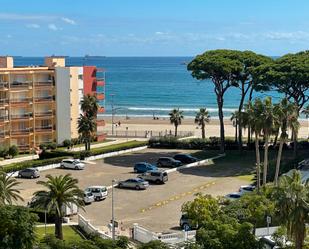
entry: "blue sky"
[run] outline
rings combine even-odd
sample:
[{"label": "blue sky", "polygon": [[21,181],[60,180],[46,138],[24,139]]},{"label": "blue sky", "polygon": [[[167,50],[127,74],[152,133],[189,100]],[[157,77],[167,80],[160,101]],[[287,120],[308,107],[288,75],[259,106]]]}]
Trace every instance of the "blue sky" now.
[{"label": "blue sky", "polygon": [[278,55],[308,49],[309,39],[309,0],[176,0],[55,0],[51,1],[33,0],[1,0],[0,19],[0,54],[31,56],[41,56],[55,54],[75,56],[88,54],[93,55],[120,56],[191,56],[201,53],[205,50],[223,48],[246,50],[250,50],[269,55]]}]

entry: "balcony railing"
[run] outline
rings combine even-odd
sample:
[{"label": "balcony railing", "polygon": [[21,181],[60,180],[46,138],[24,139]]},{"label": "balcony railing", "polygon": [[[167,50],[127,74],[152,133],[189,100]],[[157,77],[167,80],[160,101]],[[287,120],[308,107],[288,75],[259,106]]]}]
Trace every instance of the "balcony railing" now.
[{"label": "balcony railing", "polygon": [[13,81],[10,85],[11,88],[27,88],[33,85],[30,84],[32,83],[30,82],[23,82]]},{"label": "balcony railing", "polygon": [[14,135],[19,135],[28,134],[34,130],[31,128],[23,128],[25,129],[21,129],[11,130],[11,134]]},{"label": "balcony railing", "polygon": [[6,138],[4,137],[9,136],[9,131],[0,131],[0,138]]},{"label": "balcony railing", "polygon": [[53,130],[53,126],[51,125],[49,126],[37,126],[35,127],[35,131],[52,131]]},{"label": "balcony railing", "polygon": [[0,89],[3,89],[8,88],[8,82],[2,82],[4,81],[1,82],[0,80]]},{"label": "balcony railing", "polygon": [[53,115],[53,111],[49,110],[51,111],[39,112],[35,112],[35,117],[43,117],[52,116]]},{"label": "balcony railing", "polygon": [[33,84],[37,87],[46,86],[51,86],[49,87],[54,86],[54,84],[53,80],[43,80],[45,81],[41,80],[43,81],[38,81]]},{"label": "balcony railing", "polygon": [[53,100],[53,96],[37,96],[34,98],[35,102],[45,102],[52,101]]},{"label": "balcony railing", "polygon": [[10,102],[12,104],[25,103],[29,103],[30,105],[30,103],[32,99],[33,98],[14,98],[12,99],[11,97]]},{"label": "balcony railing", "polygon": [[0,122],[4,122],[9,120],[8,117],[9,116],[0,116]]},{"label": "balcony railing", "polygon": [[24,144],[18,144],[17,147],[18,147],[20,151],[25,151],[30,149],[30,145]]},{"label": "balcony railing", "polygon": [[27,113],[23,114],[11,115],[11,119],[13,120],[24,119],[32,118],[32,113]]},{"label": "balcony railing", "polygon": [[0,99],[0,106],[3,105],[7,105],[9,103],[9,99]]}]

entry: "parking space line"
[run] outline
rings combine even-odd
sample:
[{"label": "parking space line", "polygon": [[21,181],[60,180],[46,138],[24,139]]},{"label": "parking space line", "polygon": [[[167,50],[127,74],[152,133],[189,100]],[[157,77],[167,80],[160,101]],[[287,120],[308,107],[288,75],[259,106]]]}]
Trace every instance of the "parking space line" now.
[{"label": "parking space line", "polygon": [[151,209],[162,207],[168,204],[173,201],[175,201],[198,192],[201,190],[208,188],[213,185],[216,184],[216,181],[212,181],[196,187],[190,191],[184,192],[171,197],[165,200],[161,201],[158,202],[146,208],[141,209],[140,212],[143,213],[149,211],[153,210]]}]

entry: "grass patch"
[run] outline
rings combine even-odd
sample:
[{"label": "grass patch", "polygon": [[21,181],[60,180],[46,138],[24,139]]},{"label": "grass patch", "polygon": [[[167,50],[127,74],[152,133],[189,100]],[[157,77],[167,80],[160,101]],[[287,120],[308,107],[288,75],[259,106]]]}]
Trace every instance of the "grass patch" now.
[{"label": "grass patch", "polygon": [[[83,239],[73,226],[63,226],[63,230],[64,240],[67,242],[78,242],[83,240]],[[45,227],[36,227],[35,229],[37,237],[37,241],[41,243],[42,243],[45,235]],[[50,226],[46,228],[46,233],[49,234],[53,235],[54,233],[54,226],[50,227]]]},{"label": "grass patch", "polygon": [[241,180],[242,180],[246,181],[251,182],[254,180],[254,175],[252,174],[248,175],[241,175],[237,177]]},{"label": "grass patch", "polygon": [[200,151],[190,154],[193,156],[197,158],[202,160],[205,159],[217,156],[220,152],[215,150],[202,150],[204,151]]}]

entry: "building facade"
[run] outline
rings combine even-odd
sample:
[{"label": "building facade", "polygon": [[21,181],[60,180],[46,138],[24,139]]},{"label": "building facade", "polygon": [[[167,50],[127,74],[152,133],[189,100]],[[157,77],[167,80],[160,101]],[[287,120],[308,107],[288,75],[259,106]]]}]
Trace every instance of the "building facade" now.
[{"label": "building facade", "polygon": [[[78,138],[77,120],[81,113],[80,103],[84,94],[96,94],[100,106],[98,114],[104,112],[105,85],[103,72],[101,79],[97,78],[97,74],[99,70],[95,67],[84,66],[65,67],[65,57],[46,57],[44,66],[34,66],[14,67],[13,57],[0,57],[0,146],[6,146],[17,145],[20,151],[29,151],[36,148],[41,144],[55,142],[60,145],[65,139]],[[97,118],[97,139],[102,141],[105,137],[103,129],[104,121]]]}]

